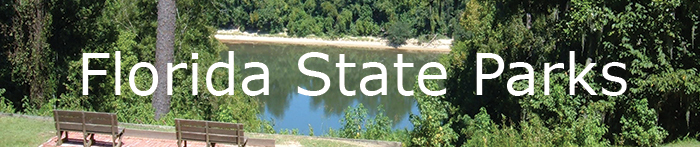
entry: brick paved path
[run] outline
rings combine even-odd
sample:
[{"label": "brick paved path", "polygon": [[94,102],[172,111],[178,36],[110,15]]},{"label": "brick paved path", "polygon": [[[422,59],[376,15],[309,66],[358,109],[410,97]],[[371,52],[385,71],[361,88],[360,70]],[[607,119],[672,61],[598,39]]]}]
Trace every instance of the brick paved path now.
[{"label": "brick paved path", "polygon": [[[136,137],[122,136],[123,147],[170,147],[177,146],[177,141],[175,140],[160,139],[142,138]],[[82,132],[69,132],[69,138],[68,142],[64,142],[61,146],[72,147],[79,146],[83,146]],[[92,146],[112,146],[111,141],[111,136],[109,135],[96,134],[95,137],[96,142]],[[55,136],[40,146],[44,147],[54,147],[56,144],[57,137]],[[203,142],[188,141],[188,146],[195,147],[203,146],[207,145]],[[218,144],[216,146],[227,147],[234,147],[234,145]]]}]

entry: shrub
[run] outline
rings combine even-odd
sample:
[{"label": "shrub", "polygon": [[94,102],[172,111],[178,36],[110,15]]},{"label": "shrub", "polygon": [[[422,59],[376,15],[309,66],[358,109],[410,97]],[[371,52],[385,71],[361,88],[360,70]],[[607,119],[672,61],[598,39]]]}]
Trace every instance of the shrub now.
[{"label": "shrub", "polygon": [[411,29],[411,25],[407,23],[399,21],[389,26],[386,33],[385,40],[386,38],[388,46],[398,47],[403,45],[406,44],[406,40],[410,38],[412,36]]},{"label": "shrub", "polygon": [[[449,119],[448,112],[450,105],[442,100],[445,96],[428,96],[418,89],[417,84],[414,88],[414,96],[418,103],[419,115],[411,115],[410,120],[414,127],[413,131],[410,134],[411,144],[417,146],[455,146],[454,142],[456,141],[458,136],[452,128],[452,123]],[[437,90],[437,83],[432,80],[427,80],[426,84],[429,90]]]},{"label": "shrub", "polygon": [[384,114],[385,112],[383,105],[379,106],[377,114],[374,118],[368,118],[367,109],[360,103],[357,107],[349,107],[344,111],[344,115],[340,122],[342,126],[338,131],[331,129],[328,132],[326,136],[359,139],[381,140],[390,141],[398,141],[409,144],[409,130],[392,130],[392,121]]},{"label": "shrub", "polygon": [[349,107],[345,110],[344,115],[344,116],[340,121],[342,126],[340,129],[341,137],[346,138],[358,139],[362,137],[360,133],[364,130],[363,129],[364,122],[367,116],[367,109],[361,104],[360,104],[355,108]]},{"label": "shrub", "polygon": [[647,107],[648,103],[646,99],[634,99],[629,101],[631,108],[627,109],[626,115],[623,115],[620,121],[622,125],[622,131],[617,138],[621,139],[617,141],[624,143],[628,141],[640,146],[658,146],[668,134],[663,128],[657,126],[656,121],[656,115],[654,110]]},{"label": "shrub", "polygon": [[5,98],[3,95],[4,94],[6,90],[4,89],[0,89],[0,112],[5,113],[14,113],[15,111],[14,107],[13,106],[12,102]]}]

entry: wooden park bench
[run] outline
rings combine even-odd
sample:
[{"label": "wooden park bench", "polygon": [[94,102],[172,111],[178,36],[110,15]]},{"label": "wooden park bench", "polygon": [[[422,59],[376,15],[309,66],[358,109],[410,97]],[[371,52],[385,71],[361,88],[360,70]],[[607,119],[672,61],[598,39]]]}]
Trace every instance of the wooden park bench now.
[{"label": "wooden park bench", "polygon": [[175,119],[177,143],[179,147],[183,147],[183,140],[184,142],[184,146],[187,146],[187,140],[193,141],[197,141],[206,142],[207,147],[214,146],[218,143],[233,144],[233,145],[246,146],[248,138],[244,136],[244,125],[236,123],[229,123],[206,121],[195,120]]},{"label": "wooden park bench", "polygon": [[[68,139],[68,131],[81,132],[83,133],[84,145],[86,147],[90,146],[95,142],[94,135],[97,134],[106,134],[112,136],[112,146],[122,146],[121,140],[122,141],[121,137],[124,132],[124,128],[119,128],[116,113],[110,113],[89,112],[79,111],[54,110],[54,114],[55,126],[57,130],[57,146],[59,146]],[[61,139],[62,135],[65,131],[65,138]]]}]

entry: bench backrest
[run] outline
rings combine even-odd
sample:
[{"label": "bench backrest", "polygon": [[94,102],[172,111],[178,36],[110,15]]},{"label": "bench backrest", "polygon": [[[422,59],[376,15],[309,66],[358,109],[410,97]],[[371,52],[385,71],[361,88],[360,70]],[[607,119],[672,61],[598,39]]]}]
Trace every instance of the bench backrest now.
[{"label": "bench backrest", "polygon": [[56,128],[60,130],[77,131],[81,131],[87,133],[116,134],[118,133],[118,123],[116,113],[87,112],[81,111],[55,110],[54,110],[54,117]]},{"label": "bench backrest", "polygon": [[228,123],[207,121],[193,120],[176,119],[175,121],[176,125],[177,137],[178,140],[186,140],[203,141],[213,143],[244,144],[244,125],[237,123]]},{"label": "bench backrest", "polygon": [[56,129],[60,130],[79,131],[84,131],[84,115],[81,111],[76,111],[54,110],[54,120],[56,128]]}]

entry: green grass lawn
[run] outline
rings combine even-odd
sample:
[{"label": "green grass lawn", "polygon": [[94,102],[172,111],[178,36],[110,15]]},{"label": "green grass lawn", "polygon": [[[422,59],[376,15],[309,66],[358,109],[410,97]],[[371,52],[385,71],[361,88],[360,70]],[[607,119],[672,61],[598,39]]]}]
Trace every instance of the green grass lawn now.
[{"label": "green grass lawn", "polygon": [[689,138],[684,138],[686,139],[678,140],[674,141],[670,143],[662,145],[662,146],[667,147],[700,147],[700,142],[697,140]]},{"label": "green grass lawn", "polygon": [[46,141],[54,135],[55,129],[52,121],[34,119],[18,117],[4,116],[0,116],[0,130],[2,130],[2,133],[0,133],[0,146],[38,146]]}]

